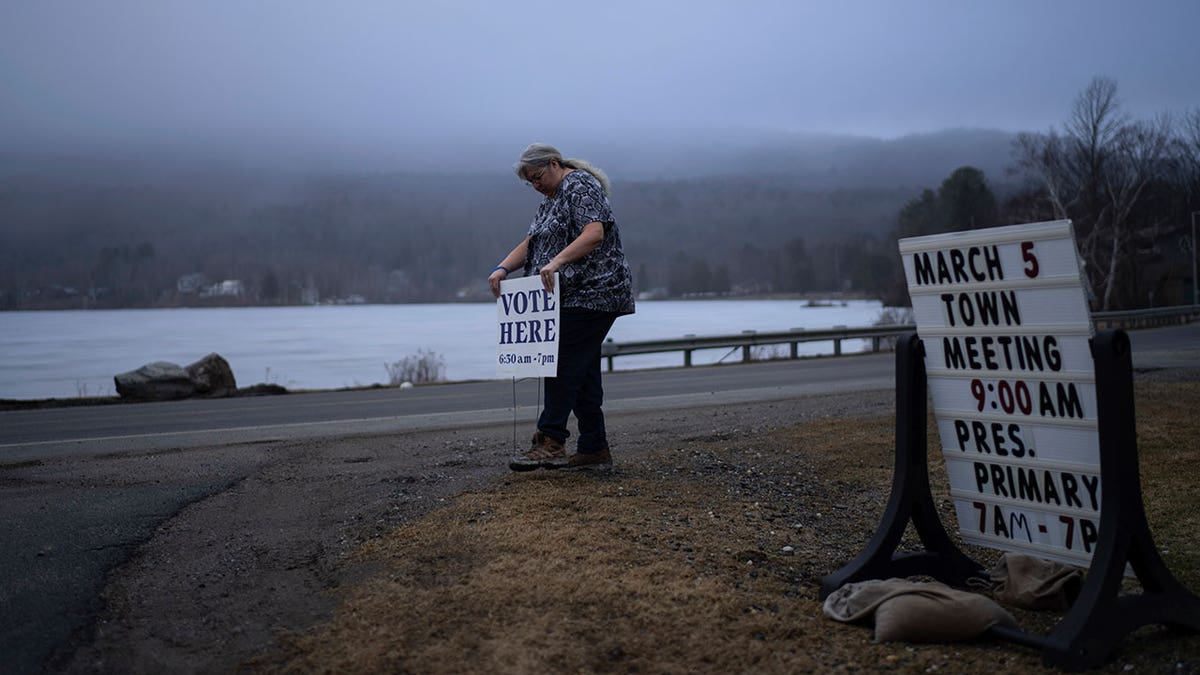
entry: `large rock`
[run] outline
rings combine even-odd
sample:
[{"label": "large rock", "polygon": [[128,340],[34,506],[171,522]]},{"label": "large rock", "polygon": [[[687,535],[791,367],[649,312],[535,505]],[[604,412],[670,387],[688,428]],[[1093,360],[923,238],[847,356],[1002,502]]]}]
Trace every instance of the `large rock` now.
[{"label": "large rock", "polygon": [[232,396],[237,392],[237,386],[234,375],[230,366],[226,360],[218,354],[211,353],[201,359],[187,366],[186,371],[195,387],[196,393],[211,397]]},{"label": "large rock", "polygon": [[176,364],[160,361],[147,364],[135,370],[116,375],[114,379],[117,393],[123,397],[147,400],[167,400],[185,398],[196,393],[196,387],[187,370]]}]

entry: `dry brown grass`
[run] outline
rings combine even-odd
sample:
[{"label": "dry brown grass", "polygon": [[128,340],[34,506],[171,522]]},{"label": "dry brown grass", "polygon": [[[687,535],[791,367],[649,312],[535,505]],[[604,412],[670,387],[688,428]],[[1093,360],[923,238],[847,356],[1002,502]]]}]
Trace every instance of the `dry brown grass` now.
[{"label": "dry brown grass", "polygon": [[[1039,653],[992,641],[945,645],[871,644],[869,629],[835,623],[823,617],[817,597],[818,581],[854,556],[874,531],[891,485],[892,419],[860,420],[822,420],[770,434],[690,439],[622,461],[612,473],[516,475],[487,489],[461,495],[453,503],[366,546],[358,555],[375,571],[345,594],[342,606],[330,622],[288,640],[286,650],[251,664],[254,669],[317,672],[523,673],[528,672],[780,673],[870,670],[980,672],[1041,670]],[[1150,522],[1171,567],[1188,587],[1200,590],[1200,538],[1197,534],[1200,384],[1139,384],[1138,397],[1143,479]],[[1176,637],[1155,628],[1129,640],[1107,668],[1191,673],[1200,667],[1200,636]],[[1026,628],[1042,631],[1058,617],[1017,613]],[[935,451],[930,467],[936,494],[946,495],[945,475]],[[967,549],[986,565],[998,552]]]}]

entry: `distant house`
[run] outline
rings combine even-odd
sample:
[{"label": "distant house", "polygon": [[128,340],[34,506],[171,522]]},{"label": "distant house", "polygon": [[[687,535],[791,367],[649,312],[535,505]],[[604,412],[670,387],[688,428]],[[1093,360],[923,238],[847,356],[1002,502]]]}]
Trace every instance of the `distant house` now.
[{"label": "distant house", "polygon": [[209,282],[206,276],[201,273],[192,273],[180,277],[177,281],[177,292],[182,295],[191,295],[203,292],[208,287]]},{"label": "distant house", "polygon": [[207,287],[204,290],[201,294],[202,297],[241,297],[245,291],[241,280],[225,280]]}]

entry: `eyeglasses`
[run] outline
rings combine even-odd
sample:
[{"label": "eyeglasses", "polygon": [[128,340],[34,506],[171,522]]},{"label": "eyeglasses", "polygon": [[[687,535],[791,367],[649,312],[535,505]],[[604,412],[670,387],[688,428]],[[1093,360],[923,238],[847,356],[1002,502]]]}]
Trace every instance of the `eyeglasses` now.
[{"label": "eyeglasses", "polygon": [[547,171],[547,168],[542,168],[541,170],[535,173],[526,173],[526,184],[532,186],[536,183],[539,183],[544,177]]}]

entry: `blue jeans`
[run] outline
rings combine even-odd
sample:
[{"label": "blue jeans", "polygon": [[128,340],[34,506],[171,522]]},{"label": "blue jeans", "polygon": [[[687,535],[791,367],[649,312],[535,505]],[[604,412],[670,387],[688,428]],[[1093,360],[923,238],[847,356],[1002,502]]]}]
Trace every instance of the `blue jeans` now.
[{"label": "blue jeans", "polygon": [[564,442],[570,435],[567,426],[569,415],[574,411],[578,424],[579,436],[576,450],[585,453],[599,452],[607,447],[605,424],[602,410],[603,394],[601,379],[601,346],[618,313],[564,307],[560,311],[560,331],[557,376],[545,379],[544,408],[538,420],[538,428],[543,434]]}]

